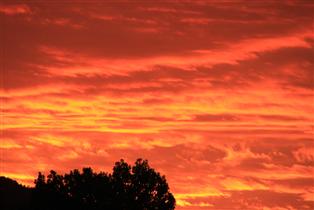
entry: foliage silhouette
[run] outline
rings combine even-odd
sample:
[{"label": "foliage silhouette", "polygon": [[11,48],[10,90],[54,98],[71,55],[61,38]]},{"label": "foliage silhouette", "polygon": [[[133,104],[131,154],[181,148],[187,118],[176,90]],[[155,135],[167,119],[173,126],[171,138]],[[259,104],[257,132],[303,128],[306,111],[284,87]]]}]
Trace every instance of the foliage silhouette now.
[{"label": "foliage silhouette", "polygon": [[47,177],[40,173],[35,181],[35,187],[31,190],[28,188],[29,203],[24,202],[24,208],[0,208],[3,209],[23,209],[46,210],[68,209],[83,210],[171,210],[175,208],[175,198],[170,192],[166,179],[153,169],[149,165],[147,160],[138,159],[132,167],[123,160],[115,163],[112,174],[102,172],[98,173],[94,172],[91,168],[83,168],[82,172],[76,169],[71,171],[67,174],[61,175],[52,170]]},{"label": "foliage silhouette", "polygon": [[5,210],[14,210],[25,209],[25,207],[30,205],[31,195],[32,188],[28,188],[19,184],[15,181],[11,179],[4,177],[0,177],[0,209]]}]

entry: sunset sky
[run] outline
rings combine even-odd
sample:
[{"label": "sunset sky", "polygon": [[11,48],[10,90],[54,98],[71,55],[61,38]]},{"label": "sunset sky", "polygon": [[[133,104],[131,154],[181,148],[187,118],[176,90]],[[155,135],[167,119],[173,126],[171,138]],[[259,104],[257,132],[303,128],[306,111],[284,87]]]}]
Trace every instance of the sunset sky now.
[{"label": "sunset sky", "polygon": [[9,177],[31,186],[39,170],[46,173],[52,168],[63,174],[71,169],[89,166],[98,171],[111,172],[114,162],[122,158],[131,164],[139,157],[149,160],[150,165],[166,177],[177,202],[177,210],[224,210],[229,209],[266,210],[314,210],[314,69],[313,64],[314,48],[314,2],[310,0],[300,1],[167,1],[45,1],[34,0],[16,1],[0,1],[1,90],[0,175]]}]

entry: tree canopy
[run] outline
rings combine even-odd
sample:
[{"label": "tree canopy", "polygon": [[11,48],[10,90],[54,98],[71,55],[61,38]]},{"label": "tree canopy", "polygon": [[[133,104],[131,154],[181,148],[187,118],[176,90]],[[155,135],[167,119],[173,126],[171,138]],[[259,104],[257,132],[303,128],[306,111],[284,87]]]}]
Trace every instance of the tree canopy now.
[{"label": "tree canopy", "polygon": [[82,210],[171,210],[175,208],[175,197],[170,193],[166,178],[149,166],[147,160],[138,159],[133,166],[130,165],[123,160],[115,163],[112,174],[102,172],[96,173],[90,168],[85,168],[81,171],[75,169],[63,175],[58,174],[56,171],[51,170],[47,177],[40,172],[35,182],[35,186],[32,197],[31,208],[37,210],[75,209]]}]

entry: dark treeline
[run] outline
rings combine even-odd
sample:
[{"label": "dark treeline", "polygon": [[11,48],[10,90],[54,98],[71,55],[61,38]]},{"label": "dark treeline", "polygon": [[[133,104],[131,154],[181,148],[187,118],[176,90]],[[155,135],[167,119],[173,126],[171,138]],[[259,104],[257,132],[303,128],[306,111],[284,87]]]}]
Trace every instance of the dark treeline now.
[{"label": "dark treeline", "polygon": [[97,173],[90,168],[85,168],[81,171],[76,169],[62,175],[52,170],[49,175],[46,176],[40,173],[35,181],[35,188],[27,188],[8,178],[0,177],[0,209],[5,210],[27,210],[31,209],[38,210],[55,210],[59,209],[90,210],[171,210],[175,208],[175,200],[169,189],[166,179],[148,165],[147,160],[138,159],[132,167],[123,160],[116,162],[112,174],[103,172]]}]

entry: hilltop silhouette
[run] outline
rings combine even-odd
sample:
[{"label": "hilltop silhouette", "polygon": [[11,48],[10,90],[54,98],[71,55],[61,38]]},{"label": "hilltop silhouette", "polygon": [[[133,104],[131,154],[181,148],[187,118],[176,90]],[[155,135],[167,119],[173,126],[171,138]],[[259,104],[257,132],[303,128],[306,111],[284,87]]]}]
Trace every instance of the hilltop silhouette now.
[{"label": "hilltop silhouette", "polygon": [[32,191],[32,189],[26,187],[19,184],[15,181],[11,179],[4,177],[0,177],[0,209],[5,210],[10,210],[29,209],[24,207],[26,207],[30,206]]},{"label": "hilltop silhouette", "polygon": [[85,168],[81,171],[75,169],[63,175],[59,174],[53,170],[46,176],[40,172],[35,182],[35,187],[28,188],[19,184],[15,181],[4,177],[0,177],[0,209],[5,210],[27,210],[31,209],[38,210],[56,210],[63,209],[86,210],[173,210],[175,207],[175,198],[170,192],[166,179],[148,165],[148,160],[138,159],[133,166],[130,165],[123,160],[115,163],[112,174],[102,172],[98,173],[94,172],[91,168]]}]

